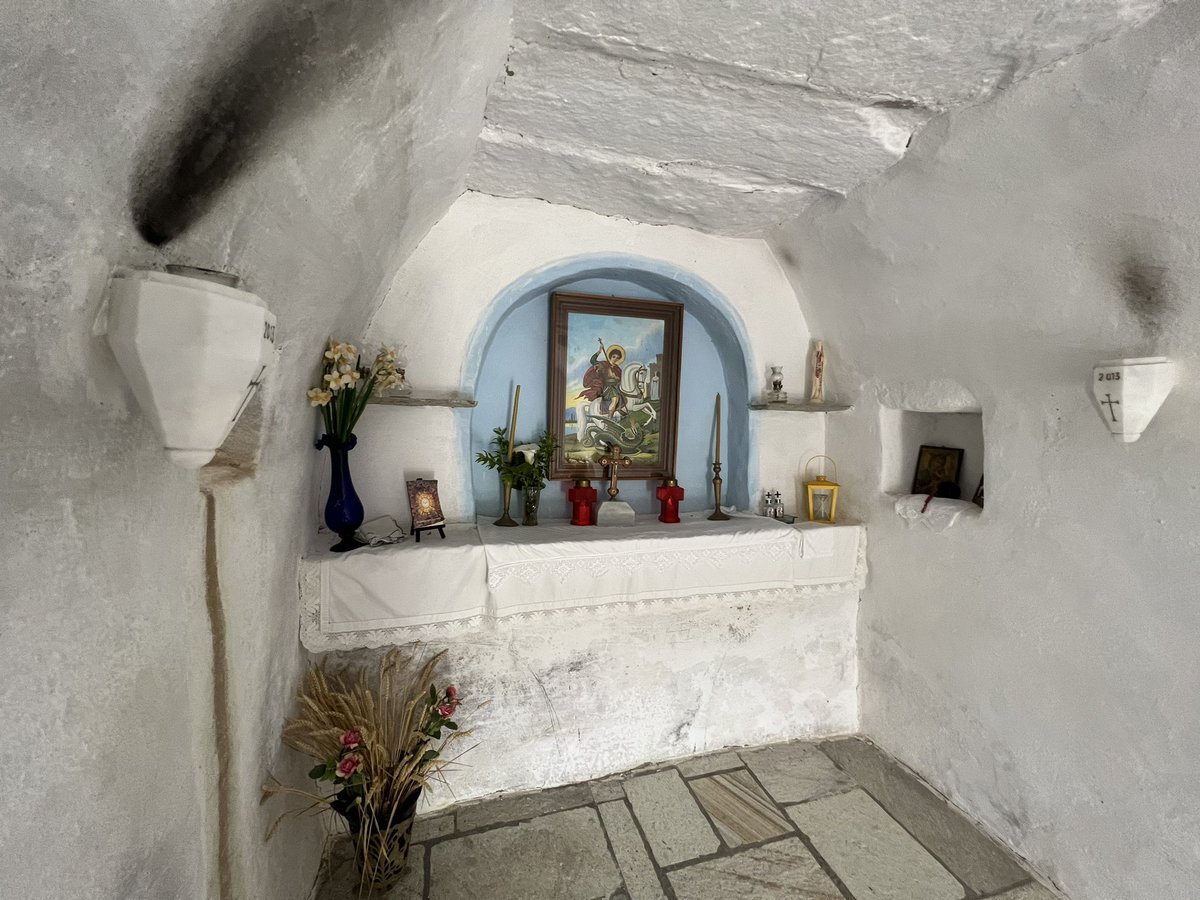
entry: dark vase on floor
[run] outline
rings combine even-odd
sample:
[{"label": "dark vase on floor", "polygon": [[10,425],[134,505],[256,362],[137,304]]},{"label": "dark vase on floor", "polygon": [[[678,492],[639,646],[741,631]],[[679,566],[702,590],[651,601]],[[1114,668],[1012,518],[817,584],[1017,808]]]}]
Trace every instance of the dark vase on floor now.
[{"label": "dark vase on floor", "polygon": [[400,880],[404,873],[411,842],[411,832],[416,810],[422,791],[417,785],[405,795],[390,821],[368,822],[363,820],[357,808],[346,802],[340,810],[336,802],[330,805],[345,818],[354,850],[356,864],[360,877],[360,887],[366,887],[369,896],[377,896],[376,892],[385,893],[391,890]]},{"label": "dark vase on floor", "polygon": [[541,488],[523,488],[524,502],[524,513],[522,525],[529,526],[536,526],[538,523],[538,509],[540,502]]},{"label": "dark vase on floor", "polygon": [[329,529],[337,534],[341,540],[331,548],[335,552],[344,552],[364,545],[354,535],[364,519],[364,508],[355,491],[351,477],[348,462],[349,451],[355,447],[357,442],[356,436],[351,434],[345,444],[330,434],[324,434],[316,443],[317,449],[328,448],[330,453],[331,467],[330,490],[324,512],[325,523]]}]

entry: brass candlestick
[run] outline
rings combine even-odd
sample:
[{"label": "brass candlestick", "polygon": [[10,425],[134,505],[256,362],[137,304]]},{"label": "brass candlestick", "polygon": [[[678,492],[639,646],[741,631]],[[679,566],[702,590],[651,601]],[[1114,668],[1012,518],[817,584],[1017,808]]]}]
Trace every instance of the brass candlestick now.
[{"label": "brass candlestick", "polygon": [[722,466],[720,462],[714,462],[713,466],[714,474],[712,481],[714,490],[715,508],[714,512],[708,517],[709,520],[720,521],[729,520],[731,517],[723,512],[721,505],[721,494],[723,481],[720,475]]},{"label": "brass candlestick", "polygon": [[510,507],[512,491],[512,485],[504,482],[503,487],[503,510],[502,514],[493,524],[497,526],[508,527],[517,527],[519,524],[511,516],[509,511]]},{"label": "brass candlestick", "polygon": [[722,468],[721,459],[721,396],[718,392],[715,399],[715,445],[713,469],[714,473],[713,482],[715,506],[714,512],[707,519],[722,522],[731,518],[721,510],[721,495],[722,481],[720,474]]},{"label": "brass candlestick", "polygon": [[[510,467],[512,461],[520,396],[522,386],[516,385],[512,412],[507,437],[507,452],[506,459]],[[509,512],[512,492],[512,486],[507,480],[503,480],[503,513],[493,524],[497,526],[508,527],[517,527],[518,523],[511,517]]]}]

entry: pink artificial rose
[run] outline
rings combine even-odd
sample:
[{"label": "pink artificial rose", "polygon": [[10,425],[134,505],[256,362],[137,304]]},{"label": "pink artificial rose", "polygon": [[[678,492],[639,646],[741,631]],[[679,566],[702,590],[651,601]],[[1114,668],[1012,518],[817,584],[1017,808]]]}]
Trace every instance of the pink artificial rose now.
[{"label": "pink artificial rose", "polygon": [[336,768],[336,772],[339,777],[343,779],[348,779],[356,773],[361,766],[363,761],[361,755],[354,753],[349,753],[340,760]]},{"label": "pink artificial rose", "polygon": [[341,735],[340,742],[343,748],[348,749],[353,749],[359,746],[362,742],[362,738],[361,731],[357,728],[352,728]]},{"label": "pink artificial rose", "polygon": [[460,702],[457,690],[453,685],[447,687],[445,694],[446,700],[435,708],[438,714],[444,718],[449,718],[453,716],[457,709]]}]

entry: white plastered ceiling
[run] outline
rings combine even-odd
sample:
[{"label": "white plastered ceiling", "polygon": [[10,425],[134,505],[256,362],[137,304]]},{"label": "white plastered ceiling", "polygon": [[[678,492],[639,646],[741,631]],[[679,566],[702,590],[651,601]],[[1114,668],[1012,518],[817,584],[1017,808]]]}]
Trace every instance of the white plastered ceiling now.
[{"label": "white plastered ceiling", "polygon": [[467,186],[497,196],[537,198],[655,224],[678,224],[720,234],[754,235],[797,214],[819,197],[844,194],[900,159],[911,135],[935,114],[960,105],[980,102],[1036,70],[1080,51],[1150,16],[1163,5],[1157,0],[891,0],[659,0],[516,0],[511,53],[491,91]]}]

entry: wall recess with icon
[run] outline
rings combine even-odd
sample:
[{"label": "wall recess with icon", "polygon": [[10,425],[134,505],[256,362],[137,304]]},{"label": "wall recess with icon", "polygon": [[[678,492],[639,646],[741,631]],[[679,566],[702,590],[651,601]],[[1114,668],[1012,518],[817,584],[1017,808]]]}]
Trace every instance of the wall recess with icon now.
[{"label": "wall recess with icon", "polygon": [[881,462],[881,490],[888,495],[932,495],[941,500],[979,501],[976,505],[983,505],[980,487],[984,478],[985,450],[982,412],[975,410],[927,412],[917,410],[882,408],[880,412]]}]

